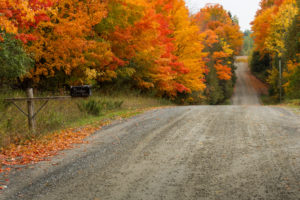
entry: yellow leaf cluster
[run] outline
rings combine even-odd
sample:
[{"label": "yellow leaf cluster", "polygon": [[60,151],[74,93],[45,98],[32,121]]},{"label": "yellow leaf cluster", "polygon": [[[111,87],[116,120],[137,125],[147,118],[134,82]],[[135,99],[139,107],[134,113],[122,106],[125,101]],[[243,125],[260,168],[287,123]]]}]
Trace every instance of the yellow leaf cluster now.
[{"label": "yellow leaf cluster", "polygon": [[288,30],[292,23],[295,17],[298,13],[298,9],[295,0],[287,0],[280,6],[278,11],[274,17],[274,19],[271,24],[270,29],[269,35],[266,38],[265,43],[266,49],[274,54],[276,54],[280,57],[281,57],[286,48],[284,42],[287,35]]}]

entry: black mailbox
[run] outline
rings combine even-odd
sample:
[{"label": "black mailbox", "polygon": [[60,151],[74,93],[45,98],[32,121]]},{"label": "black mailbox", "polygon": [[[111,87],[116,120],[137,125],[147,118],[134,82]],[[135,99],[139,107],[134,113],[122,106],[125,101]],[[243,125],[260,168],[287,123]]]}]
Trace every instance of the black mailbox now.
[{"label": "black mailbox", "polygon": [[70,91],[72,97],[87,97],[91,96],[91,87],[88,85],[85,85],[81,86],[71,86]]}]

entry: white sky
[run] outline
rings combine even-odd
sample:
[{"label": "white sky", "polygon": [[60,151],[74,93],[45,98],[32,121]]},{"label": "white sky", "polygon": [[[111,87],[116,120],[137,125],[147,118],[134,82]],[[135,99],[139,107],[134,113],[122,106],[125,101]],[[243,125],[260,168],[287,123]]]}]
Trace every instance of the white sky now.
[{"label": "white sky", "polygon": [[196,13],[208,3],[218,3],[222,5],[225,9],[231,12],[233,16],[236,15],[239,19],[239,26],[240,24],[242,30],[251,29],[251,27],[250,22],[253,21],[255,14],[259,7],[259,2],[262,0],[185,0],[188,7],[191,13]]}]

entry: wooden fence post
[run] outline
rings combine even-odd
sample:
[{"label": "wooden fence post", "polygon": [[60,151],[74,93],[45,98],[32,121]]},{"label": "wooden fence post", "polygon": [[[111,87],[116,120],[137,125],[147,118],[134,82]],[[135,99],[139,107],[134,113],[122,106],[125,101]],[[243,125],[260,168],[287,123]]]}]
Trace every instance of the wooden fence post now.
[{"label": "wooden fence post", "polygon": [[[24,97],[18,98],[11,98],[3,99],[7,102],[9,102],[11,103],[21,112],[28,118],[28,126],[31,133],[36,134],[36,128],[35,119],[38,113],[46,106],[50,99],[51,100],[60,100],[72,98],[71,96],[64,96],[44,97],[34,97],[33,94],[33,90],[32,88],[28,88],[26,91],[27,96],[25,99]],[[36,100],[45,100],[45,102],[38,108],[36,112],[34,110],[34,101],[38,101]],[[14,102],[18,102],[20,101],[27,101],[27,111],[29,112],[24,111],[17,103]]]},{"label": "wooden fence post", "polygon": [[28,110],[28,123],[30,131],[35,134],[35,127],[34,110],[34,101],[31,99],[34,97],[33,94],[33,88],[28,88],[26,92],[27,93],[27,97],[30,98],[27,102]]}]

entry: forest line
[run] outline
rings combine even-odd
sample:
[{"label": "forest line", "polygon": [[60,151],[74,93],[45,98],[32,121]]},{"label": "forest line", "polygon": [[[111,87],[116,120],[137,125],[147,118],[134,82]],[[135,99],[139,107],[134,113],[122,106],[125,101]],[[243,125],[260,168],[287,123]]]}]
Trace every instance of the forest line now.
[{"label": "forest line", "polygon": [[250,63],[252,72],[262,80],[269,84],[269,94],[274,102],[285,99],[300,99],[300,22],[299,7],[300,2],[295,0],[262,0],[260,4],[260,8],[257,12],[256,16],[252,24],[252,37],[254,40],[254,47],[250,57]]},{"label": "forest line", "polygon": [[243,35],[236,19],[220,5],[213,5],[207,6],[194,15],[190,15],[184,0],[143,0],[139,1],[125,0],[98,1],[94,0],[38,0],[18,1],[9,0],[1,2],[0,19],[1,35],[0,49],[4,52],[1,57],[1,72],[0,79],[2,85],[16,84],[23,87],[33,86],[42,90],[57,90],[67,85],[91,84],[101,88],[113,88],[121,91],[123,86],[175,100],[181,103],[202,103],[219,104],[231,96],[235,80],[234,73],[234,57],[240,53],[243,41]]}]

